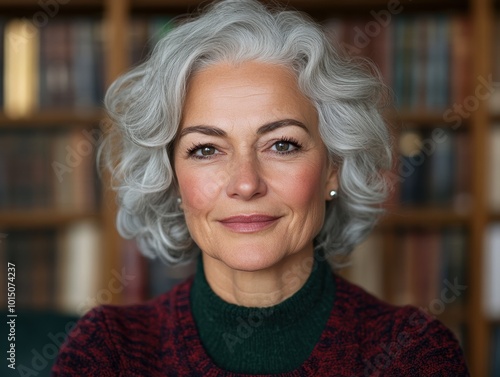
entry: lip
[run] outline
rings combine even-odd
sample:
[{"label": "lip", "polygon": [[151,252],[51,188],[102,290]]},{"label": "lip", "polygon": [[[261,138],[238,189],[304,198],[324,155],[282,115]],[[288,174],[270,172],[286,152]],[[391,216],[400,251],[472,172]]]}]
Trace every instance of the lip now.
[{"label": "lip", "polygon": [[241,215],[228,217],[223,219],[219,221],[223,226],[235,232],[242,233],[251,233],[261,231],[270,227],[276,223],[280,217],[260,214],[256,214],[252,215]]}]

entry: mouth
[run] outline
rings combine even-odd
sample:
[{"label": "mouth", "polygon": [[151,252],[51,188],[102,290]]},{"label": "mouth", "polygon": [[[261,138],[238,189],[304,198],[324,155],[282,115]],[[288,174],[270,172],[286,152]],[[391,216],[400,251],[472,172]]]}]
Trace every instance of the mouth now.
[{"label": "mouth", "polygon": [[265,215],[242,215],[240,216],[234,216],[223,219],[219,221],[222,225],[232,231],[239,233],[252,233],[261,231],[270,227],[278,221],[280,217]]}]

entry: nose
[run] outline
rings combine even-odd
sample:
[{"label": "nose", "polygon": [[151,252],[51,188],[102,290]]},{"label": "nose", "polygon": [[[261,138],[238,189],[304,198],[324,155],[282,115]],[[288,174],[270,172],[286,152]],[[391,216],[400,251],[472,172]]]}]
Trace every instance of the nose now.
[{"label": "nose", "polygon": [[227,195],[232,198],[247,200],[263,196],[267,191],[267,186],[262,176],[260,162],[255,157],[245,156],[235,156],[230,168],[229,179],[226,189]]}]

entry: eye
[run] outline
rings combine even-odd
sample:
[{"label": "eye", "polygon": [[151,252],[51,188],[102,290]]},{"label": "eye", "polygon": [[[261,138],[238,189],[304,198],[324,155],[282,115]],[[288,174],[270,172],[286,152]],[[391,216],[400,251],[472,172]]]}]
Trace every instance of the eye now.
[{"label": "eye", "polygon": [[190,148],[187,152],[190,157],[201,159],[210,158],[218,154],[219,152],[215,146],[208,144],[197,144]]},{"label": "eye", "polygon": [[216,153],[216,149],[214,147],[210,146],[205,146],[200,148],[195,151],[195,154],[199,156],[210,156],[215,154]]},{"label": "eye", "polygon": [[290,140],[284,139],[278,141],[274,143],[271,149],[277,152],[282,153],[288,153],[296,151],[300,149],[300,145],[298,142]]}]

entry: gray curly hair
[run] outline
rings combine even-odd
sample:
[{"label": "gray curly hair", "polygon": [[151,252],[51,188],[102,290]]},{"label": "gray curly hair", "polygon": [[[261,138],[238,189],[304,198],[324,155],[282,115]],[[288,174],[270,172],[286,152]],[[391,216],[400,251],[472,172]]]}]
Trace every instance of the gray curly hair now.
[{"label": "gray curly hair", "polygon": [[188,80],[193,73],[219,62],[240,62],[253,60],[280,64],[293,70],[297,77],[300,89],[311,101],[318,111],[319,129],[332,161],[338,168],[339,191],[338,200],[327,202],[323,227],[315,240],[328,254],[346,255],[370,232],[381,212],[381,204],[388,194],[389,184],[382,171],[390,167],[392,153],[390,132],[381,115],[387,92],[375,70],[367,68],[367,63],[344,57],[332,44],[321,27],[300,12],[269,8],[254,0],[222,0],[211,5],[198,16],[176,27],[158,42],[147,61],[117,79],[109,88],[105,97],[105,106],[114,125],[114,132],[107,136],[99,151],[100,157],[112,173],[113,188],[117,191],[119,206],[116,226],[124,238],[136,238],[143,255],[157,257],[170,264],[189,261],[197,254],[183,215],[177,204],[178,191],[172,164],[172,148],[179,127]]}]

